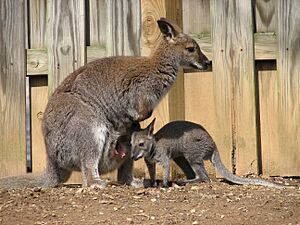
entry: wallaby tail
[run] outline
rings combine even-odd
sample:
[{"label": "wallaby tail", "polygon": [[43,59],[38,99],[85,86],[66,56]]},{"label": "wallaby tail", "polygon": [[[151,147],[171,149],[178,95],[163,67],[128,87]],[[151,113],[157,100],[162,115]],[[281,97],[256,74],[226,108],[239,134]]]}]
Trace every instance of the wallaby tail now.
[{"label": "wallaby tail", "polygon": [[44,172],[38,173],[28,174],[17,176],[15,176],[0,178],[0,188],[6,188],[4,189],[13,188],[23,188],[44,187],[55,187],[64,182],[70,177],[71,171],[65,170],[63,169],[53,168],[49,163],[47,168]]},{"label": "wallaby tail", "polygon": [[0,188],[8,189],[11,188],[24,188],[41,187],[45,186],[46,177],[45,173],[40,173],[42,174],[27,174],[18,176],[4,177],[0,179]]},{"label": "wallaby tail", "polygon": [[256,179],[244,178],[237,176],[232,173],[226,168],[222,162],[218,151],[216,149],[213,154],[211,158],[211,161],[214,166],[221,175],[227,180],[231,182],[236,184],[249,185],[259,185],[268,187],[281,189],[284,188],[295,188],[292,186],[288,186],[277,184],[261,179]]}]

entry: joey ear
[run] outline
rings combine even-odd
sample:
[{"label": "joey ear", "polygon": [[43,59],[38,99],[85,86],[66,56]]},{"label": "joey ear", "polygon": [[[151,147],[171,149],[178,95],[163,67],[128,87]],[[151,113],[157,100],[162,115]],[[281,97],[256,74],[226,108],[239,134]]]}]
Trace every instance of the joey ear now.
[{"label": "joey ear", "polygon": [[151,136],[153,134],[154,126],[156,118],[155,117],[152,121],[146,128],[148,136]]},{"label": "joey ear", "polygon": [[180,27],[171,21],[165,18],[160,18],[157,22],[161,32],[164,34],[165,38],[170,39],[172,39],[177,36],[181,33],[182,33],[182,31]]}]

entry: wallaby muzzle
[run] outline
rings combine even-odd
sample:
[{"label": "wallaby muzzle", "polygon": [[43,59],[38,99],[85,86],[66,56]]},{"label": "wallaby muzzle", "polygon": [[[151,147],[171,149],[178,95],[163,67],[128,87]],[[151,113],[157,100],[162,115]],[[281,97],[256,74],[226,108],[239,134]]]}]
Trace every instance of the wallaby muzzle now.
[{"label": "wallaby muzzle", "polygon": [[131,158],[136,161],[141,158],[143,157],[143,152],[141,151],[137,151],[133,150],[131,154]]}]

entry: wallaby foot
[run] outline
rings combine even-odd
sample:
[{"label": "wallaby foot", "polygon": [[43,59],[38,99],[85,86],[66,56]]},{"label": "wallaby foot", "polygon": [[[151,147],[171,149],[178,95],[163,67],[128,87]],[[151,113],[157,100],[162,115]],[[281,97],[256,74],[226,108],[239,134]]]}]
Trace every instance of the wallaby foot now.
[{"label": "wallaby foot", "polygon": [[134,178],[133,177],[131,184],[130,182],[130,186],[132,186],[134,188],[144,188],[144,186],[145,188],[144,183],[142,179]]},{"label": "wallaby foot", "polygon": [[184,185],[188,183],[209,183],[211,182],[209,178],[208,180],[206,179],[199,178],[196,178],[192,179],[187,179],[175,181],[177,182],[175,183],[181,186]]},{"label": "wallaby foot", "polygon": [[90,186],[91,189],[102,189],[106,187],[107,187],[107,182],[103,180],[96,180],[98,181],[93,181],[93,182]]},{"label": "wallaby foot", "polygon": [[158,187],[158,185],[156,181],[154,179],[154,181],[150,179],[143,179],[143,184],[145,189],[146,188],[153,187],[154,188]]}]

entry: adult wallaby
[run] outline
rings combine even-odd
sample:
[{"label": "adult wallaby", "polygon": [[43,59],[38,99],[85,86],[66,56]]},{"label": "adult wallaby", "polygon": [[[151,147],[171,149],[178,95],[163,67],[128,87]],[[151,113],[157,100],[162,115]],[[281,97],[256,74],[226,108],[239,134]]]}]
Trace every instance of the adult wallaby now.
[{"label": "adult wallaby", "polygon": [[[15,177],[15,186],[42,186],[53,187],[66,181],[73,170],[81,170],[83,175],[82,186],[88,186],[87,177],[91,173],[92,185],[104,187],[106,183],[101,180],[99,175],[110,171],[119,168],[118,180],[127,184],[132,184],[133,180],[132,173],[133,162],[131,158],[121,164],[119,158],[111,155],[119,137],[123,135],[130,135],[132,124],[142,121],[150,116],[154,108],[168,91],[175,81],[180,66],[202,70],[207,69],[209,61],[201,51],[197,43],[190,37],[182,32],[178,26],[165,18],[156,21],[164,38],[150,57],[136,57],[122,56],[103,58],[89,63],[70,74],[57,88],[49,99],[44,115],[42,127],[47,153],[47,167],[44,173],[40,176],[27,176],[19,182]],[[0,187],[5,185],[11,187],[9,178],[0,181]]]},{"label": "adult wallaby", "polygon": [[228,171],[222,162],[216,145],[212,138],[209,134],[201,125],[187,121],[174,121],[167,124],[163,127],[154,135],[153,130],[155,118],[146,128],[133,132],[131,139],[132,150],[131,151],[131,157],[135,160],[144,157],[148,168],[151,182],[152,185],[155,185],[155,164],[156,162],[162,165],[164,170],[163,179],[163,186],[167,187],[170,170],[170,160],[173,159],[187,176],[187,180],[181,181],[181,183],[196,182],[209,182],[210,180],[204,166],[204,161],[209,159],[220,174],[227,180],[236,184],[251,185],[261,185],[269,187],[277,188],[292,187],[273,183],[260,179],[252,179],[239,177]]}]

